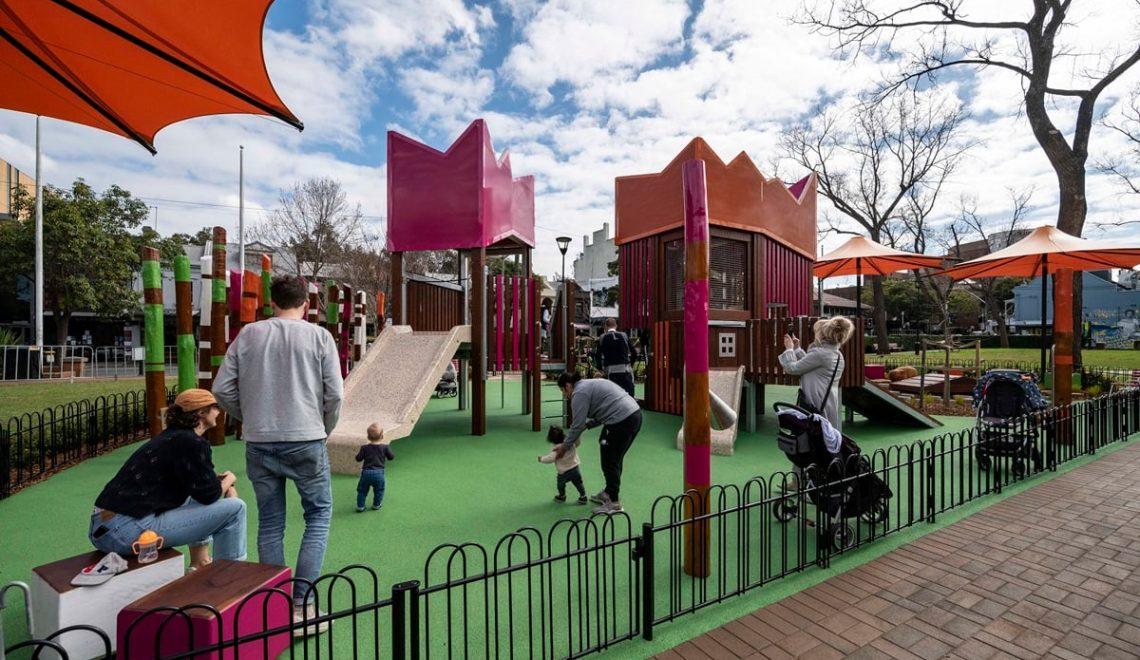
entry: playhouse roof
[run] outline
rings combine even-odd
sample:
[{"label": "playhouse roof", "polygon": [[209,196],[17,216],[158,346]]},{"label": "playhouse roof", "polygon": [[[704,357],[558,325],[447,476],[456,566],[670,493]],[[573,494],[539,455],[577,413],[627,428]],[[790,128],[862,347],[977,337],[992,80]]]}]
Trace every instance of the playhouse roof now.
[{"label": "playhouse roof", "polygon": [[513,178],[509,156],[505,151],[500,158],[496,158],[485,120],[475,119],[444,153],[395,131],[388,131],[387,157],[388,211],[388,249],[394,251],[413,251],[486,247],[512,237],[529,246],[534,246],[534,182],[532,176]]},{"label": "playhouse roof", "polygon": [[706,163],[710,224],[764,234],[808,257],[814,257],[816,250],[816,181],[813,173],[788,186],[778,179],[767,179],[743,150],[727,165],[701,137],[695,137],[660,173],[617,177],[615,181],[615,243],[621,244],[683,226],[681,167],[687,160],[700,159]]}]

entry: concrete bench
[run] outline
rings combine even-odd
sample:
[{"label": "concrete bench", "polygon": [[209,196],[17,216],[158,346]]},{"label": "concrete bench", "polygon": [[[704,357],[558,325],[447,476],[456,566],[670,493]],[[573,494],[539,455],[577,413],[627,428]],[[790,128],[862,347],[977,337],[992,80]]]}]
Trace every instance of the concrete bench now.
[{"label": "concrete bench", "polygon": [[[105,553],[93,551],[34,568],[31,580],[34,638],[42,639],[65,627],[81,624],[94,626],[106,632],[114,644],[116,616],[122,607],[184,575],[184,560],[180,552],[170,549],[162,549],[157,561],[147,564],[139,564],[136,557],[128,557],[128,570],[115,576],[101,585],[80,587],[71,585],[71,579],[84,568],[98,562]],[[77,631],[66,633],[56,640],[65,648],[70,658],[86,658],[101,657],[105,651],[102,640],[90,632]],[[45,657],[52,657],[55,653],[45,652]]]},{"label": "concrete bench", "polygon": [[[189,574],[127,605],[118,614],[118,657],[139,660],[177,653],[259,633],[267,630],[289,626],[292,620],[291,568],[239,561],[217,560],[202,569]],[[226,648],[223,653],[205,652],[201,657],[220,658],[275,658],[292,643],[292,634],[286,631],[241,644],[238,648]],[[155,612],[158,608],[175,608]]]}]

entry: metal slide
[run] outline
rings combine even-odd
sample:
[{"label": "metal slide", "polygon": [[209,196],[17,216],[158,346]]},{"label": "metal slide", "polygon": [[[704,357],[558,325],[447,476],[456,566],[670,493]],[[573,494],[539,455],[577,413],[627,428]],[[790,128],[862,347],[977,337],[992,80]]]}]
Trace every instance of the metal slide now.
[{"label": "metal slide", "polygon": [[366,428],[375,421],[383,426],[386,439],[392,441],[409,435],[430,399],[447,366],[462,343],[470,341],[470,326],[462,325],[445,332],[413,332],[410,326],[388,326],[368,349],[363,360],[353,368],[345,382],[345,395],[338,423],[328,440],[332,472],[339,474],[358,474],[359,466],[354,459],[357,449],[365,442]]}]

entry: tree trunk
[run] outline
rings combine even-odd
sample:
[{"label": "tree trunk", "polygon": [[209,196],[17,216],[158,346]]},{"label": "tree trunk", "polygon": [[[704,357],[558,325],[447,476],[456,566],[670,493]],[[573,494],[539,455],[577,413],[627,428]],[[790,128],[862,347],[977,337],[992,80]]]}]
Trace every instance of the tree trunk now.
[{"label": "tree trunk", "polygon": [[60,345],[66,344],[69,328],[70,312],[58,310],[53,310],[53,316],[56,328],[55,344]]},{"label": "tree trunk", "polygon": [[1000,345],[1001,348],[1005,349],[1009,349],[1009,337],[1007,321],[1004,310],[997,315],[998,330]]},{"label": "tree trunk", "polygon": [[889,353],[889,341],[887,331],[886,319],[885,298],[881,276],[871,276],[872,294],[872,301],[876,339],[876,343],[879,354],[884,355]]}]

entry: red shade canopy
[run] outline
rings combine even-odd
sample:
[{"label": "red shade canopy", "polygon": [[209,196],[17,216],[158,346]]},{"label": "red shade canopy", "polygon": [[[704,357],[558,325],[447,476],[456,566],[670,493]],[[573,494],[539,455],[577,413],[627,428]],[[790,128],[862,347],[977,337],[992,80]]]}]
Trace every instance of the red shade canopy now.
[{"label": "red shade canopy", "polygon": [[901,251],[879,244],[861,236],[853,236],[837,249],[818,258],[813,267],[813,275],[822,278],[849,275],[887,275],[894,272],[924,268],[941,268],[942,257],[924,255]]},{"label": "red shade canopy", "polygon": [[1094,241],[1072,236],[1052,226],[1043,226],[1035,229],[1025,238],[1003,249],[947,269],[944,274],[954,279],[997,277],[1034,277],[1063,268],[1078,271],[1112,268],[1131,268],[1140,263],[1140,247],[1130,247],[1114,241]]},{"label": "red shade canopy", "polygon": [[262,30],[270,0],[0,0],[0,107],[80,123],[131,138],[154,153],[154,134],[169,124],[197,116],[234,113],[270,115],[301,129],[302,125],[278,97],[266,72],[262,48]]}]

